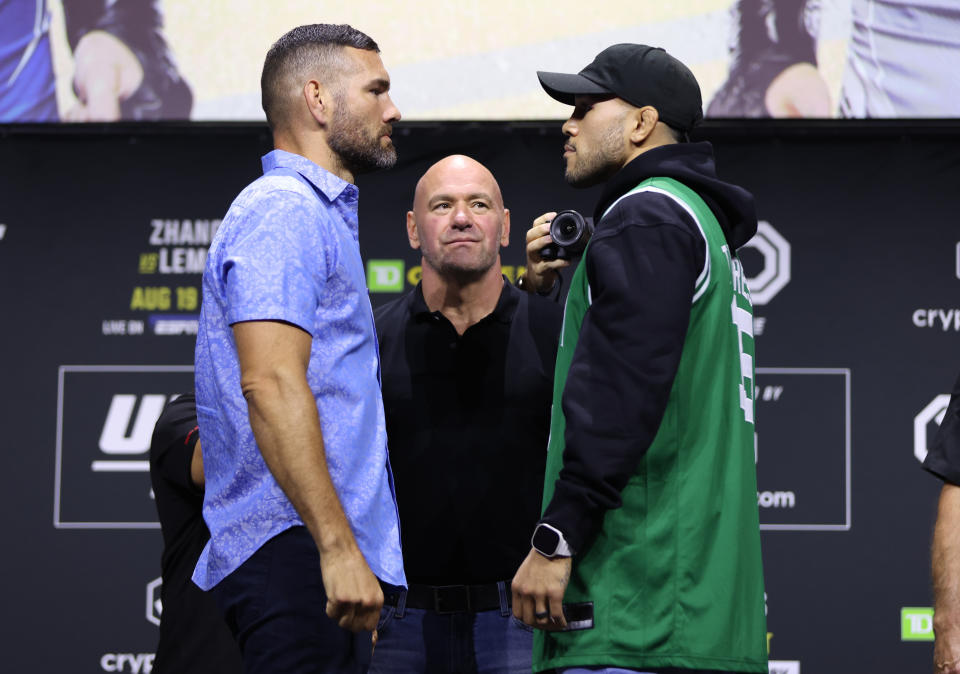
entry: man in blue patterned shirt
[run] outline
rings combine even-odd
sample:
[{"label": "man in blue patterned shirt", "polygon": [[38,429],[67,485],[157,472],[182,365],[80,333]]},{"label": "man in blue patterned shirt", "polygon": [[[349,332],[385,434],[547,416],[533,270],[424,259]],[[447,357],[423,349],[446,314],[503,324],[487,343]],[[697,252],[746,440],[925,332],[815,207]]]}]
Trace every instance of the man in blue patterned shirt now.
[{"label": "man in blue patterned shirt", "polygon": [[312,25],[293,29],[273,45],[267,55],[261,81],[263,103],[276,149],[263,158],[264,174],[236,197],[213,241],[203,277],[203,302],[196,351],[196,394],[206,480],[203,514],[211,533],[192,578],[202,589],[212,589],[240,645],[246,672],[365,672],[384,595],[380,585],[405,586],[395,499],[387,452],[376,337],[359,249],[355,174],[395,164],[390,125],[401,117],[388,94],[390,83],[374,40],[348,26]]}]

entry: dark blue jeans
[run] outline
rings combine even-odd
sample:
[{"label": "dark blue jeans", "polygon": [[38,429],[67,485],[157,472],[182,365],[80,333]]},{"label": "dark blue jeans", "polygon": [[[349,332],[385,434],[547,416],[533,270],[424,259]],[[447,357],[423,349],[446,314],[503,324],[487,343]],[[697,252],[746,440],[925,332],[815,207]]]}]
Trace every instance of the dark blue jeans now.
[{"label": "dark blue jeans", "polygon": [[316,545],[305,527],[294,527],[283,532],[266,543],[236,570],[214,587],[212,591],[240,647],[245,674],[365,674],[368,670],[371,653],[372,636],[370,632],[352,633],[341,628],[325,614],[327,600],[322,581]]},{"label": "dark blue jeans", "polygon": [[390,606],[384,608],[378,632],[379,637],[370,669],[371,674],[530,674],[532,658],[532,629],[514,618],[506,598],[510,590],[508,584],[501,588],[501,608],[485,611],[441,614],[431,610],[405,608],[405,597],[402,593],[396,607]]}]

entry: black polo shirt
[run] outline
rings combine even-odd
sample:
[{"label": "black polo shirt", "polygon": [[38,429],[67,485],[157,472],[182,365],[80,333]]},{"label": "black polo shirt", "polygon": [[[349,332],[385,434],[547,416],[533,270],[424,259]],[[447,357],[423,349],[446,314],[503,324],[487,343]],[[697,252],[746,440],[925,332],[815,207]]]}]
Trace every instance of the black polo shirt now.
[{"label": "black polo shirt", "polygon": [[519,290],[505,280],[496,309],[460,336],[445,316],[428,309],[419,286],[405,296],[376,310],[376,320],[381,356],[382,383],[390,459],[395,480],[406,574],[409,583],[438,585],[486,583],[511,579],[530,548],[530,537],[540,514],[555,361],[562,317],[560,304]]}]

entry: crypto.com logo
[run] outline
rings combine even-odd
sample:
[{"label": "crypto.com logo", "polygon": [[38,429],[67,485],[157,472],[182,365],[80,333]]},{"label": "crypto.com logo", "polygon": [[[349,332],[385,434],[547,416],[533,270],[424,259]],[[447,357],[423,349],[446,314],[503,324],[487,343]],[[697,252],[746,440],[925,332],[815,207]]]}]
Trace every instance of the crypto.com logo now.
[{"label": "crypto.com logo", "polygon": [[756,235],[742,247],[754,248],[763,258],[763,267],[757,275],[747,280],[753,306],[765,305],[788,284],[791,278],[791,245],[768,221],[759,221]]},{"label": "crypto.com logo", "polygon": [[928,453],[929,424],[933,421],[939,426],[942,422],[951,398],[950,394],[939,394],[914,418],[914,454],[920,462],[924,461]]}]

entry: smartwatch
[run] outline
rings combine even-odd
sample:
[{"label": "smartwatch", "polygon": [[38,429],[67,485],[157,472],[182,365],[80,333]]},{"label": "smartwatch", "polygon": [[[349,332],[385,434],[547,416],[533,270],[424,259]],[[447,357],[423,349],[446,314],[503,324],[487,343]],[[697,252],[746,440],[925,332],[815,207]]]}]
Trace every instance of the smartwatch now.
[{"label": "smartwatch", "polygon": [[550,559],[560,557],[571,557],[573,552],[560,531],[549,524],[541,522],[536,527],[531,540],[532,547],[540,554]]}]

